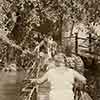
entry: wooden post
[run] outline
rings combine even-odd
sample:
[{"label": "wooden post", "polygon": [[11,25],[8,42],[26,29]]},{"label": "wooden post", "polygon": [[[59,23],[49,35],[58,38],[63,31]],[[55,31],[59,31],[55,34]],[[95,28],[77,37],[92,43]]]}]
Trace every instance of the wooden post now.
[{"label": "wooden post", "polygon": [[75,33],[75,53],[78,54],[78,33]]},{"label": "wooden post", "polygon": [[89,52],[90,54],[92,50],[91,45],[91,41],[92,43],[91,38],[91,33],[89,33]]},{"label": "wooden post", "polygon": [[9,55],[8,64],[10,64],[14,59],[14,55],[13,57],[14,53],[14,49],[15,48],[11,47],[9,49]]},{"label": "wooden post", "polygon": [[74,26],[74,22],[73,20],[72,25],[70,35],[70,39],[71,39],[73,31]]}]

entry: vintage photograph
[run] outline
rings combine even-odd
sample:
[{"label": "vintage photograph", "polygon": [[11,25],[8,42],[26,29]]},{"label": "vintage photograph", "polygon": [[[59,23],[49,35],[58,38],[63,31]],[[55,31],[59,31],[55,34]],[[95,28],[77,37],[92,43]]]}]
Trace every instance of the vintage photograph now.
[{"label": "vintage photograph", "polygon": [[100,0],[0,0],[0,100],[100,100]]}]

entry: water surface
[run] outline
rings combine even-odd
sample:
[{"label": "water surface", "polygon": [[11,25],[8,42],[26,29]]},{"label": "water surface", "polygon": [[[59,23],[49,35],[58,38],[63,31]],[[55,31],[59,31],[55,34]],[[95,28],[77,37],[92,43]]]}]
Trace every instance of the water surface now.
[{"label": "water surface", "polygon": [[0,100],[21,100],[19,96],[22,83],[22,81],[24,78],[24,73],[22,72],[0,72]]}]

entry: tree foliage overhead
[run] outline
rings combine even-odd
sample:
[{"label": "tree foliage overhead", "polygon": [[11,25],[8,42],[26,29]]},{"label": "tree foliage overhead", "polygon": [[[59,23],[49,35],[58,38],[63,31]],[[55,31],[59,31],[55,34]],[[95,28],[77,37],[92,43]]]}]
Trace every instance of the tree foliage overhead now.
[{"label": "tree foliage overhead", "polygon": [[24,39],[23,36],[27,36],[25,35],[29,33],[29,32],[33,30],[45,34],[49,32],[53,32],[58,34],[60,32],[64,19],[69,20],[71,20],[75,22],[83,22],[84,24],[88,24],[88,25],[93,22],[94,24],[98,22],[99,21],[100,13],[100,6],[99,8],[100,1],[98,0],[90,0],[92,1],[84,0],[47,0],[5,0],[3,1],[2,2],[3,19],[3,23],[5,24],[5,26],[10,32],[13,38],[14,36],[19,43]]},{"label": "tree foliage overhead", "polygon": [[[0,30],[3,30],[7,37],[6,39],[11,40],[12,40],[21,47],[23,48],[30,49],[31,52],[37,44],[42,40],[43,40],[43,35],[46,34],[52,34],[55,40],[60,41],[61,43],[62,37],[62,31],[63,33],[62,27],[65,27],[66,28],[69,24],[65,26],[64,25],[64,23],[70,21],[76,23],[74,24],[82,23],[87,26],[88,30],[92,31],[91,30],[91,25],[94,26],[96,26],[96,24],[100,24],[100,20],[99,22],[100,16],[100,1],[98,0],[1,0],[0,3]],[[0,34],[4,35],[2,31]]]}]

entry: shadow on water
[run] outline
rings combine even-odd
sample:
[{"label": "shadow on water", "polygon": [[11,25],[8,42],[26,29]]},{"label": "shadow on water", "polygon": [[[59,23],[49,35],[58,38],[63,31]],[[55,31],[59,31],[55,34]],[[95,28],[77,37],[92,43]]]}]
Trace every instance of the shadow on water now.
[{"label": "shadow on water", "polygon": [[0,72],[0,100],[21,100],[19,96],[21,87],[22,85],[22,80],[23,80],[25,75],[24,72],[20,71],[22,72]]}]

